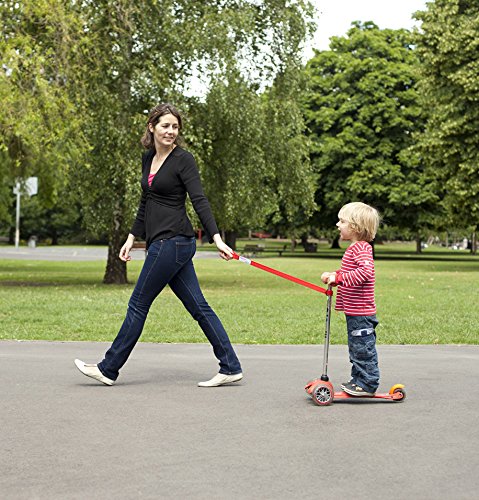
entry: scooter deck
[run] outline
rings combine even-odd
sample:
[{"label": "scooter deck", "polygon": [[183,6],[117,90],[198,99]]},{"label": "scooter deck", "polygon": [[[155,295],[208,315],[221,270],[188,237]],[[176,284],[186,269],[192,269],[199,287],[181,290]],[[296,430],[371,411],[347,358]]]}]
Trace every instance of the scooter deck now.
[{"label": "scooter deck", "polygon": [[334,392],[334,400],[347,399],[361,400],[364,399],[380,399],[392,401],[396,401],[400,400],[404,398],[404,392],[396,392],[392,394],[386,393],[376,393],[372,396],[357,396],[351,395],[343,391],[339,392]]}]

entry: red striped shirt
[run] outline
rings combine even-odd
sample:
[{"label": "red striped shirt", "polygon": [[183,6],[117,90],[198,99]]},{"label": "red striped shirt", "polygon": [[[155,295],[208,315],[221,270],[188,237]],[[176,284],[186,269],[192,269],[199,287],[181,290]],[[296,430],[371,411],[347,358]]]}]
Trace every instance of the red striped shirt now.
[{"label": "red striped shirt", "polygon": [[364,241],[358,241],[349,246],[342,257],[341,268],[336,274],[336,280],[338,287],[335,310],[344,311],[347,315],[358,316],[366,316],[376,314],[376,308],[374,296],[375,274],[373,255],[372,248],[370,244]]}]

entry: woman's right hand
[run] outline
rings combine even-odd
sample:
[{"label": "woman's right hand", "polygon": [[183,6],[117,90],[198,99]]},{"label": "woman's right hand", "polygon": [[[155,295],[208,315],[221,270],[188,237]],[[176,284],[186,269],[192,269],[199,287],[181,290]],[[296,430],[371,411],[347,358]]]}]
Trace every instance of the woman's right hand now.
[{"label": "woman's right hand", "polygon": [[130,234],[127,239],[125,243],[122,247],[119,254],[119,257],[122,261],[127,262],[131,260],[131,256],[129,254],[134,242],[134,236]]},{"label": "woman's right hand", "polygon": [[227,261],[231,260],[233,257],[233,252],[231,248],[223,242],[221,237],[218,233],[213,236],[213,239],[220,253],[219,254],[221,258]]}]

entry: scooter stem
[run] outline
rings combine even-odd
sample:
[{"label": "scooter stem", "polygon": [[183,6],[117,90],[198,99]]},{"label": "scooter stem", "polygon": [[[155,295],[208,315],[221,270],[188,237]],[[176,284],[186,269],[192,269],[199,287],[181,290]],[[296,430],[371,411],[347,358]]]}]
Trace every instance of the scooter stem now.
[{"label": "scooter stem", "polygon": [[331,315],[332,293],[332,286],[329,284],[328,288],[327,299],[326,317],[325,328],[324,352],[323,359],[323,371],[321,377],[321,381],[329,381],[329,378],[327,374],[328,364],[329,347],[330,341],[330,319]]}]

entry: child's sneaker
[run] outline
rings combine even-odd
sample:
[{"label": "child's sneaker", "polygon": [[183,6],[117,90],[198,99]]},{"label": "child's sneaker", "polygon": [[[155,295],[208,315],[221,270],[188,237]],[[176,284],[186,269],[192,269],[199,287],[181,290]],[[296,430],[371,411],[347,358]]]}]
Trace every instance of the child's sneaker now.
[{"label": "child's sneaker", "polygon": [[352,380],[349,380],[349,382],[342,383],[340,387],[343,391],[344,389],[348,384],[352,384],[350,385],[355,386],[355,384],[351,381],[354,379],[350,379]]},{"label": "child's sneaker", "polygon": [[371,397],[375,395],[375,393],[368,392],[358,385],[350,382],[348,382],[342,386],[343,390],[348,394],[354,396],[365,397]]}]

